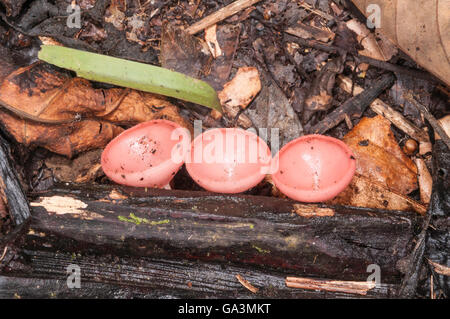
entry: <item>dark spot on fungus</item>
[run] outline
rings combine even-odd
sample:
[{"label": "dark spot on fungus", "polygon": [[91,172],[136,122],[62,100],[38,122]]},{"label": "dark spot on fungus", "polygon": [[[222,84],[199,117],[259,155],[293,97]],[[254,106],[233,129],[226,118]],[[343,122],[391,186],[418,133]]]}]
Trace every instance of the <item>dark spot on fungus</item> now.
[{"label": "dark spot on fungus", "polygon": [[355,160],[356,160],[354,156],[352,155],[351,154],[350,159]]},{"label": "dark spot on fungus", "polygon": [[123,174],[121,174],[121,177],[124,179],[126,179],[126,176]]}]

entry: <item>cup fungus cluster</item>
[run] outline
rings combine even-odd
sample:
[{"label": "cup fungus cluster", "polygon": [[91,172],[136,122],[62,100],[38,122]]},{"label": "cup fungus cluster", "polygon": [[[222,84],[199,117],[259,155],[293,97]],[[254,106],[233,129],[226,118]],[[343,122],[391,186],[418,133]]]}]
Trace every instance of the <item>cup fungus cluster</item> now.
[{"label": "cup fungus cluster", "polygon": [[125,131],[110,142],[102,153],[101,162],[105,174],[116,183],[137,187],[166,187],[184,162],[188,172],[195,182],[208,191],[220,193],[240,193],[252,188],[262,181],[267,174],[271,174],[276,187],[289,198],[304,202],[318,202],[331,199],[347,187],[353,177],[356,167],[355,159],[352,152],[345,143],[337,139],[321,135],[308,135],[300,137],[288,143],[272,158],[271,151],[265,142],[254,133],[236,128],[219,128],[206,131],[191,141],[189,132],[173,122],[165,120],[154,120],[133,127]]}]

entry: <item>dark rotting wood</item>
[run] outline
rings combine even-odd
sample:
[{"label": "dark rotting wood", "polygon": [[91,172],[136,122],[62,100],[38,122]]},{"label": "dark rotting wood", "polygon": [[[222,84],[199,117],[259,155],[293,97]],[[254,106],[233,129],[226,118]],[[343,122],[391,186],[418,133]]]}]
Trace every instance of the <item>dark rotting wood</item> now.
[{"label": "dark rotting wood", "polygon": [[[343,293],[335,293],[287,288],[285,284],[285,275],[277,272],[256,270],[227,264],[217,264],[179,260],[170,260],[143,258],[119,258],[112,256],[96,256],[44,251],[19,250],[14,256],[14,269],[4,275],[0,276],[0,298],[35,298],[39,297],[72,298],[109,298],[113,297],[120,298],[140,297],[145,298],[329,298],[355,298],[355,294]],[[383,284],[367,292],[366,298],[378,298],[395,297],[398,286],[390,284]],[[69,265],[77,265],[80,269],[80,289],[69,289],[67,285],[67,269]],[[236,279],[236,274],[241,274],[258,289],[257,293],[251,292]]]},{"label": "dark rotting wood", "polygon": [[8,208],[8,212],[16,226],[21,224],[30,217],[30,209],[28,205],[27,199],[22,189],[14,167],[11,162],[9,154],[10,154],[8,143],[0,135],[0,195]]},{"label": "dark rotting wood", "polygon": [[226,195],[189,191],[143,190],[127,188],[120,189],[128,195],[119,195],[118,186],[112,187],[87,185],[54,188],[47,193],[41,193],[31,201],[32,216],[28,231],[20,237],[20,244],[16,245],[26,250],[77,253],[113,254],[119,256],[198,260],[203,262],[228,263],[261,269],[271,269],[297,276],[313,276],[344,280],[367,280],[367,267],[371,264],[379,264],[384,283],[398,283],[403,275],[397,267],[398,262],[408,257],[416,229],[422,219],[415,213],[339,207],[328,207],[336,213],[332,216],[303,217],[295,213],[296,202],[285,199],[258,196]]},{"label": "dark rotting wood", "polygon": [[[449,258],[448,256],[450,249],[449,245],[450,241],[450,150],[442,140],[437,140],[433,147],[433,191],[431,198],[429,212],[431,219],[430,223],[433,227],[429,227],[427,234],[426,241],[425,255],[429,260],[445,266],[449,267]],[[441,293],[444,298],[450,297],[450,276],[434,273],[433,278],[435,281],[434,286],[434,290],[437,294]],[[417,281],[414,287],[418,286]]]},{"label": "dark rotting wood", "polygon": [[393,85],[395,78],[391,72],[383,75],[373,83],[373,85],[359,94],[353,97],[348,100],[325,117],[322,121],[310,128],[309,133],[322,134],[334,127],[344,120],[346,116],[353,118],[360,118],[366,109],[381,93]]}]

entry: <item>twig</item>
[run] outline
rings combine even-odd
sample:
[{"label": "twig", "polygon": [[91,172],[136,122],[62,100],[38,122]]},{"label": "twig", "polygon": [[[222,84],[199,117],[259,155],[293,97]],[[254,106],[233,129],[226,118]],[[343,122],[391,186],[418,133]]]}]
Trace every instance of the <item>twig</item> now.
[{"label": "twig", "polygon": [[5,247],[3,251],[2,256],[0,258],[0,262],[3,260],[6,254],[8,247],[9,246],[5,246]]},{"label": "twig", "polygon": [[246,288],[253,293],[255,293],[255,294],[260,290],[252,285],[239,274],[237,274],[236,277],[239,282]]},{"label": "twig", "polygon": [[[416,69],[395,65],[394,64],[378,60],[366,56],[358,55],[354,57],[360,61],[369,64],[375,67],[383,69],[397,73],[405,74],[413,77],[422,79],[434,82],[438,82],[438,79],[437,79],[428,73]],[[320,41],[314,40],[310,40],[301,38],[291,35],[285,34],[284,39],[289,42],[293,42],[303,46],[309,47],[326,52],[331,53],[338,53],[342,55],[347,51],[341,48],[331,45],[326,44]]]},{"label": "twig", "polygon": [[434,299],[434,280],[433,275],[431,272],[430,279],[430,293],[431,299]]},{"label": "twig", "polygon": [[433,268],[436,273],[446,276],[450,276],[450,267],[449,267],[442,265],[439,264],[428,259],[427,260],[428,262]]},{"label": "twig", "polygon": [[356,58],[360,62],[366,63],[379,68],[397,73],[402,73],[409,76],[426,80],[433,82],[439,82],[439,80],[427,72],[419,71],[421,70],[405,67],[404,67],[387,62],[375,59],[362,55],[357,55]]},{"label": "twig", "polygon": [[363,295],[366,295],[369,290],[375,288],[376,284],[373,282],[366,282],[346,281],[324,280],[306,278],[292,277],[287,277],[285,282],[287,287],[294,288],[306,289],[311,290],[320,290],[336,292],[340,292]]},{"label": "twig", "polygon": [[339,107],[325,117],[326,118],[314,126],[309,130],[311,133],[322,134],[339,124],[339,123],[345,119],[345,115],[355,118],[356,117],[361,117],[365,110],[380,94],[394,83],[394,76],[390,73],[384,75],[375,81],[371,88],[363,91],[359,94],[351,98]]},{"label": "twig", "polygon": [[302,7],[307,10],[328,20],[333,20],[334,18],[334,17],[326,13],[321,11],[314,8],[310,5],[302,1],[303,2],[298,5],[301,7]]},{"label": "twig", "polygon": [[445,131],[442,126],[428,110],[427,108],[416,100],[411,93],[406,93],[402,95],[404,96],[403,97],[415,106],[424,116],[433,128],[436,131],[447,146],[450,150],[450,139],[446,132]]},{"label": "twig", "polygon": [[[429,138],[425,132],[405,118],[402,114],[396,111],[390,106],[381,100],[377,98],[370,104],[370,108],[375,112],[380,115],[381,115],[387,119],[398,128],[415,140],[422,142],[429,142]],[[354,83],[350,78],[340,75],[338,78],[338,83],[341,89],[342,89],[348,93],[352,94],[352,87],[355,94],[358,94],[364,91],[364,89]]]},{"label": "twig", "polygon": [[262,0],[238,0],[222,8],[210,15],[195,23],[186,29],[189,34],[193,35],[208,27],[213,25],[227,18],[248,7]]}]

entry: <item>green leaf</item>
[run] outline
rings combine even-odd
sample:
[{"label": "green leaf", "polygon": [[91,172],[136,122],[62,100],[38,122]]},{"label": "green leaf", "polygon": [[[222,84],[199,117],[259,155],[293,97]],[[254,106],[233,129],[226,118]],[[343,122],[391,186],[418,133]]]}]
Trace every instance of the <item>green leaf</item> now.
[{"label": "green leaf", "polygon": [[217,93],[210,85],[203,81],[164,68],[113,57],[88,52],[59,46],[43,45],[38,55],[39,59],[62,68],[73,70],[77,73],[77,76],[90,80],[107,83],[119,86],[127,87],[147,92],[159,94],[172,97],[202,105],[222,112],[221,105],[218,98]]}]

